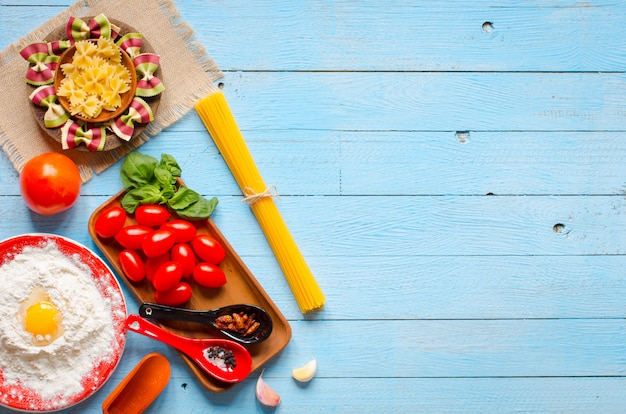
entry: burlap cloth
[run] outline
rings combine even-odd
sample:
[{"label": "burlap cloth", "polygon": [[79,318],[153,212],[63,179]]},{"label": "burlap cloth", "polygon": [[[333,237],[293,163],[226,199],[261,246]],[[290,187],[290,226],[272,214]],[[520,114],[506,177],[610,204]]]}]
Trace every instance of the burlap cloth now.
[{"label": "burlap cloth", "polygon": [[[219,90],[213,82],[223,75],[202,45],[194,40],[192,29],[183,21],[171,0],[89,0],[78,2],[0,52],[0,85],[1,97],[11,100],[0,105],[0,146],[19,173],[29,159],[41,153],[52,151],[61,152],[74,160],[80,169],[82,180],[86,181],[104,170],[132,150],[138,147],[164,128],[172,124],[193,108],[197,100]],[[42,129],[32,113],[28,96],[32,88],[23,81],[29,64],[20,56],[19,51],[29,43],[42,40],[53,30],[66,23],[69,17],[95,16],[103,12],[108,18],[127,23],[144,35],[161,59],[162,79],[166,89],[161,98],[155,118],[139,136],[133,138],[130,142],[110,151],[102,152],[80,151],[76,149],[63,150],[60,143],[49,137]]]}]

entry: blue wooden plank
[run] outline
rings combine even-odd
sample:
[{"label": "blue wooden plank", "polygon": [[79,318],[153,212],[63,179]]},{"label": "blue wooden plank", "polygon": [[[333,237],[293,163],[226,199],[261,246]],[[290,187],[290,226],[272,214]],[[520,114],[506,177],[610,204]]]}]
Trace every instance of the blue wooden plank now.
[{"label": "blue wooden plank", "polygon": [[621,131],[626,130],[622,92],[626,84],[623,74],[583,73],[347,73],[306,72],[302,73],[269,73],[247,72],[227,75],[224,79],[225,90],[234,114],[243,129],[275,129],[352,130],[463,131],[556,131],[562,130]]},{"label": "blue wooden plank", "polygon": [[[198,33],[199,38],[228,70],[302,70],[495,71],[569,71],[622,70],[624,39],[619,28],[626,13],[623,3],[596,1],[579,3],[557,1],[545,2],[505,1],[496,3],[483,1],[408,1],[382,2],[320,1],[297,4],[287,1],[276,1],[269,8],[267,3],[247,2],[243,13],[240,4],[223,2],[207,13],[201,1],[181,3],[181,9]],[[206,24],[206,18],[214,19],[213,24]],[[247,27],[245,31],[235,30],[239,27]],[[604,28],[597,31],[598,23]],[[253,39],[265,39],[259,43]],[[241,53],[230,53],[234,49]]]},{"label": "blue wooden plank", "polygon": [[[407,1],[357,3],[349,1],[293,3],[287,0],[277,0],[270,2],[222,2],[187,1],[177,3],[182,15],[196,31],[197,37],[226,70],[265,70],[276,71],[293,70],[454,71],[623,71],[625,40],[620,28],[626,14],[626,8],[622,2],[594,1],[577,4],[563,1],[537,2],[501,1],[496,8],[490,1],[419,2]],[[0,38],[0,49],[55,14],[71,2],[58,1],[44,7],[40,1],[5,1],[0,26],[7,26],[6,37]]]},{"label": "blue wooden plank", "polygon": [[[576,414],[599,412],[610,414],[622,414],[624,401],[622,397],[623,383],[621,378],[524,378],[514,379],[506,378],[470,379],[456,378],[434,379],[332,379],[320,378],[304,387],[295,386],[292,379],[272,378],[269,384],[281,392],[282,402],[275,412],[296,412],[305,414],[330,413],[378,413],[391,411],[404,414],[425,413],[478,414],[512,412],[537,413],[551,413],[564,412]],[[144,413],[149,414],[180,412],[199,414],[209,411],[213,413],[266,413],[269,409],[264,409],[255,401],[250,385],[235,395],[230,394],[210,395],[192,383],[177,381],[173,378],[163,393]],[[104,396],[98,396],[63,413],[100,413],[100,404]],[[0,413],[7,414],[15,412],[0,408]]]},{"label": "blue wooden plank", "polygon": [[[546,196],[530,197],[505,196],[501,197],[379,197],[284,197],[280,202],[279,207],[302,249],[312,255],[336,255],[347,249],[353,254],[361,256],[472,255],[605,255],[624,254],[624,222],[621,212],[624,208],[624,199],[620,196],[577,197],[573,196],[551,197]],[[18,197],[6,197],[0,211],[6,216],[28,218],[16,223],[6,221],[0,224],[0,234],[6,236],[16,232],[35,231],[55,231],[86,239],[85,231],[89,215],[106,197],[82,197],[69,213],[54,217],[40,216],[30,212]],[[237,199],[222,199],[215,220],[233,242],[251,246],[264,243],[264,238],[248,208]]]},{"label": "blue wooden plank", "polygon": [[542,132],[512,132],[451,131],[447,132],[347,132],[337,133],[341,152],[341,195],[381,194],[390,195],[484,195],[580,194],[591,195],[622,194],[624,189],[623,161],[626,157],[626,145],[622,147],[622,132],[606,133],[546,131]]},{"label": "blue wooden plank", "polygon": [[[399,195],[406,196],[429,195],[542,195],[549,194],[620,195],[624,189],[623,162],[626,157],[626,144],[620,132],[463,132],[462,143],[456,131],[431,132],[393,131],[320,131],[246,130],[243,135],[267,183],[276,184],[281,195]],[[185,130],[196,125],[190,122],[184,122],[173,129],[164,132],[142,147],[141,151],[158,157],[162,152],[174,155],[183,168],[183,177],[190,186],[218,196],[233,196],[241,193],[207,132]],[[83,187],[83,195],[106,195],[111,185],[120,184],[118,163],[107,172]],[[0,192],[17,196],[16,178],[6,156],[0,155],[4,173],[0,178]]]},{"label": "blue wooden plank", "polygon": [[[565,196],[530,196],[462,197],[450,196],[396,197],[390,196],[356,197],[284,197],[278,205],[304,251],[314,255],[337,255],[344,251],[361,256],[392,256],[397,257],[423,255],[589,255],[624,254],[624,221],[621,212],[624,208],[624,196],[599,196],[587,197]],[[237,242],[246,238],[254,240],[254,221],[244,228],[228,220],[227,204],[233,204],[236,209],[240,208],[240,201],[226,199],[221,206],[225,219],[221,223],[227,233]]]}]

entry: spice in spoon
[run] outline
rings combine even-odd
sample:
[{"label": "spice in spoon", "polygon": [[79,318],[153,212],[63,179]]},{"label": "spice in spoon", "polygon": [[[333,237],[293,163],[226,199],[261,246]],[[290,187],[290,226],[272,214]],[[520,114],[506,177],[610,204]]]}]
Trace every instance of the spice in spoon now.
[{"label": "spice in spoon", "polygon": [[203,351],[204,357],[212,364],[225,371],[231,372],[236,366],[236,359],[233,352],[224,348],[220,346],[210,346]]},{"label": "spice in spoon", "polygon": [[249,315],[243,312],[222,315],[216,318],[215,322],[217,328],[234,332],[247,336],[252,335],[260,326],[260,322],[255,320],[255,314],[253,313]]}]

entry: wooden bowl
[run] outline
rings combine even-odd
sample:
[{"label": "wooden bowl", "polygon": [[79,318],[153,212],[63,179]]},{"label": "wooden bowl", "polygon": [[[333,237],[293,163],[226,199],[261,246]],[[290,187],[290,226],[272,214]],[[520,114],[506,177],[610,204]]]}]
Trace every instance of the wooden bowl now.
[{"label": "wooden bowl", "polygon": [[[31,104],[30,107],[36,121],[47,136],[59,144],[62,142],[62,133],[60,128],[47,128],[44,123],[44,117],[47,109],[46,108]],[[113,150],[129,143],[120,138],[112,132],[107,130],[106,141],[103,151],[108,151]],[[48,34],[44,39],[44,41],[62,40],[67,39],[66,29],[66,25],[61,25]],[[143,98],[150,106],[154,115],[157,115],[159,104],[163,93],[156,96]],[[109,19],[111,23],[119,27],[121,34],[137,32],[137,29],[120,21],[113,19]],[[143,44],[141,49],[142,53],[158,53],[146,38],[142,39]],[[134,129],[133,138],[141,134],[148,124],[136,124]],[[89,152],[89,148],[82,144],[72,149],[78,151]],[[159,66],[154,75],[163,80],[164,76],[161,66]],[[32,92],[34,88],[25,87],[26,95],[26,100]],[[93,17],[81,17],[84,21],[88,21]]]},{"label": "wooden bowl", "polygon": [[[128,54],[118,47],[115,46],[121,54],[122,64],[130,73],[131,77],[130,89],[121,95],[122,103],[115,111],[102,110],[98,116],[94,117],[87,117],[80,114],[75,114],[71,117],[91,123],[97,123],[106,122],[123,114],[126,109],[130,106],[135,94],[137,83],[137,76],[133,61]],[[54,82],[54,87],[58,92],[61,82],[65,79],[65,75],[61,69],[61,65],[72,62],[77,47],[73,45],[61,55],[58,65],[60,67],[55,71]],[[64,107],[66,111],[71,112],[71,108],[70,103],[66,97],[61,96],[57,96],[58,101]],[[97,42],[91,41],[95,44]]]}]

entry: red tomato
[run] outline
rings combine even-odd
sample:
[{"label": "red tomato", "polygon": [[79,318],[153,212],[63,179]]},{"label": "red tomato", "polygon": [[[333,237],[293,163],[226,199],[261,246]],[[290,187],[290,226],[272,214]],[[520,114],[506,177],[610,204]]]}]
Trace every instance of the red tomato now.
[{"label": "red tomato", "polygon": [[197,264],[193,272],[193,279],[199,284],[206,287],[211,288],[217,288],[223,286],[227,281],[224,272],[217,266],[211,263],[203,262]]},{"label": "red tomato", "polygon": [[135,250],[126,249],[121,251],[118,255],[118,259],[124,273],[128,279],[134,282],[138,282],[142,281],[145,277],[145,267],[144,263],[139,255]]},{"label": "red tomato", "polygon": [[168,230],[163,230],[159,229],[159,230],[154,231],[145,237],[142,242],[142,248],[147,257],[154,257],[162,255],[166,253],[171,249],[175,242],[175,237],[174,233]]},{"label": "red tomato", "polygon": [[190,285],[184,282],[181,282],[171,289],[163,291],[158,291],[158,290],[154,292],[154,298],[155,302],[163,305],[172,306],[179,306],[185,303],[190,299],[192,295],[192,291]]},{"label": "red tomato", "polygon": [[161,265],[156,272],[153,278],[152,283],[155,290],[159,291],[163,291],[171,289],[175,287],[180,281],[182,277],[182,266],[178,262],[168,261]]},{"label": "red tomato", "polygon": [[176,234],[176,242],[181,243],[186,243],[191,242],[196,235],[197,231],[196,227],[190,222],[185,220],[180,219],[176,219],[164,223],[160,228],[165,229],[172,231]]},{"label": "red tomato", "polygon": [[217,240],[210,236],[205,234],[202,234],[195,237],[192,242],[192,247],[199,258],[207,262],[217,265],[223,261],[226,255],[225,250]]},{"label": "red tomato", "polygon": [[20,190],[25,203],[31,210],[39,214],[46,215],[57,214],[70,208],[78,199],[81,187],[81,180],[78,168],[74,162],[68,156],[54,152],[47,152],[34,157],[25,164],[20,175]]},{"label": "red tomato", "polygon": [[163,224],[170,218],[171,214],[164,206],[156,204],[146,204],[138,207],[135,211],[135,218],[138,224],[139,224],[151,227],[157,227]]},{"label": "red tomato", "polygon": [[123,228],[114,236],[114,239],[121,245],[125,248],[133,250],[138,250],[142,248],[143,239],[148,235],[155,231],[149,227],[138,225],[131,225]]},{"label": "red tomato", "polygon": [[182,267],[182,273],[183,277],[190,277],[193,273],[196,263],[196,257],[192,248],[188,244],[184,243],[177,243],[172,247],[171,252],[171,260],[180,263]]},{"label": "red tomato", "polygon": [[114,236],[123,228],[127,217],[125,210],[121,207],[117,206],[113,206],[104,210],[97,218],[95,222],[95,231],[98,236],[104,238],[110,238]]},{"label": "red tomato", "polygon": [[151,281],[153,280],[156,273],[160,266],[166,262],[170,261],[170,254],[169,252],[160,256],[154,257],[148,257],[145,262],[146,274],[147,279]]}]

